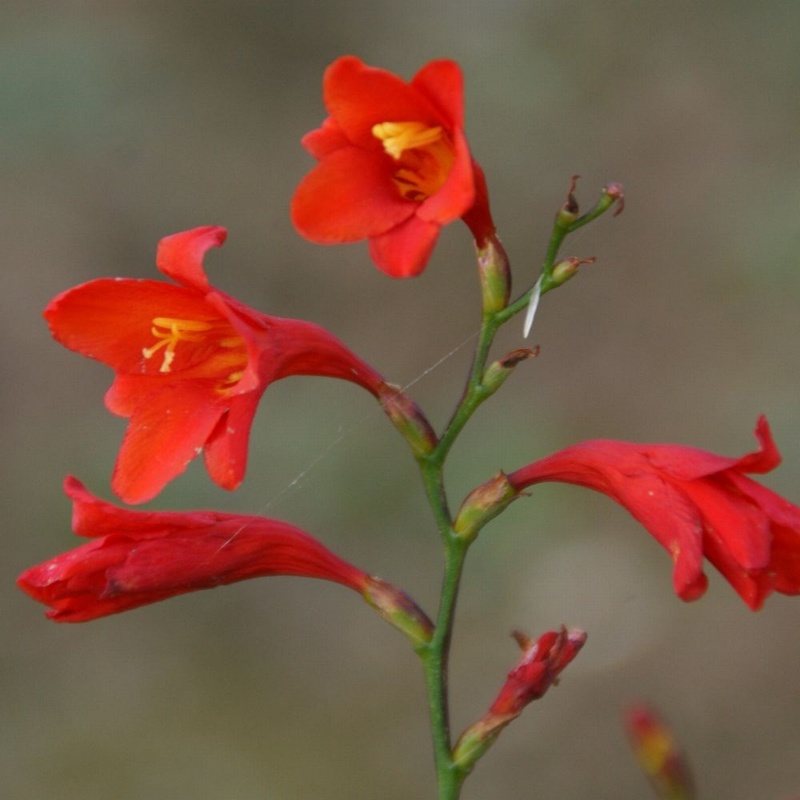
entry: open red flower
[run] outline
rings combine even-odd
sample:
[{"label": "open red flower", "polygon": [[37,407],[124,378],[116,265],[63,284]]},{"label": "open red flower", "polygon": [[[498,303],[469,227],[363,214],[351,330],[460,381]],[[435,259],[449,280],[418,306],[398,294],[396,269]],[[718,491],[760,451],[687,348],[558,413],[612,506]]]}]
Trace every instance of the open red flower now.
[{"label": "open red flower", "polygon": [[708,583],[702,568],[705,555],[752,609],[757,610],[772,591],[794,596],[800,592],[800,508],[746,476],[750,473],[768,473],[781,462],[765,417],[759,418],[755,432],[760,444],[759,449],[736,460],[686,446],[663,444],[638,444],[607,440],[593,440],[574,445],[507,475],[510,483],[518,490],[545,481],[559,481],[584,486],[604,493],[626,508],[672,556],[674,563],[673,583],[676,594],[686,601],[701,597]]},{"label": "open red flower", "polygon": [[414,276],[423,271],[442,226],[464,216],[480,243],[493,229],[483,175],[471,157],[463,131],[463,77],[456,62],[444,60],[430,62],[417,73],[410,83],[387,71],[368,66],[352,55],[337,59],[325,72],[323,87],[324,100],[329,116],[320,128],[304,136],[302,144],[320,162],[300,183],[292,202],[292,218],[297,231],[310,240],[324,245],[368,239],[371,256],[379,268],[394,278]]},{"label": "open red flower", "polygon": [[66,347],[111,366],[117,375],[104,400],[109,410],[130,420],[114,471],[112,486],[116,494],[129,503],[141,503],[155,496],[202,451],[211,478],[224,489],[236,489],[245,475],[249,432],[260,397],[271,382],[292,375],[317,375],[345,379],[358,384],[377,396],[386,387],[380,375],[323,328],[308,322],[263,315],[209,285],[201,263],[208,248],[222,245],[227,232],[221,227],[202,227],[164,238],[157,250],[157,268],[179,285],[154,280],[98,279],[70,289],[52,300],[44,312],[54,337]]},{"label": "open red flower", "polygon": [[284,522],[267,518],[209,511],[180,512],[142,512],[120,508],[96,498],[75,478],[67,477],[64,490],[73,502],[73,529],[79,536],[92,537],[92,541],[29,569],[18,578],[18,586],[36,600],[50,607],[47,616],[59,622],[82,622],[128,610],[185,593],[252,578],[281,575],[315,578],[339,583],[359,593],[387,619],[409,635],[428,636],[433,626],[404,593],[339,558],[310,535]]}]

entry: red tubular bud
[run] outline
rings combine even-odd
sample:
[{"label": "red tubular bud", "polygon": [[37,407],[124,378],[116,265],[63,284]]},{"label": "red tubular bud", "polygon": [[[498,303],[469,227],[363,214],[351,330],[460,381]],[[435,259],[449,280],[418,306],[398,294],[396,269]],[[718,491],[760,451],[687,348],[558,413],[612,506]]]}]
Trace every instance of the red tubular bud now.
[{"label": "red tubular bud", "polygon": [[627,709],[624,714],[624,723],[634,755],[640,767],[648,778],[659,800],[693,800],[695,793],[690,768],[679,744],[668,727],[655,710],[646,705],[640,704]]},{"label": "red tubular bud", "polygon": [[514,636],[523,651],[523,656],[520,662],[509,674],[506,682],[490,709],[490,714],[518,716],[529,703],[542,697],[555,682],[562,671],[574,658],[585,643],[587,636],[585,632],[578,630],[567,630],[563,625],[558,632],[550,631],[540,637],[538,641],[533,641],[519,632],[514,632]]},{"label": "red tubular bud", "polygon": [[522,659],[508,675],[505,683],[486,714],[463,733],[456,744],[453,753],[454,763],[464,770],[469,770],[491,745],[505,726],[519,715],[529,703],[542,697],[557,680],[560,674],[579,652],[586,640],[586,633],[579,630],[567,630],[563,625],[558,632],[549,631],[535,641],[518,632],[513,635],[523,651]]}]

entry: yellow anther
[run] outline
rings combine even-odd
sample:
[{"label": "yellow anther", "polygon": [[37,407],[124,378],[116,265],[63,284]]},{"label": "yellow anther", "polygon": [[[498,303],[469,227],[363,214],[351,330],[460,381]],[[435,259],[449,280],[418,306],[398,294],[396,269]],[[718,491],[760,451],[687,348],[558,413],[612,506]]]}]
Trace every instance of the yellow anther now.
[{"label": "yellow anther", "polygon": [[423,148],[435,143],[442,137],[442,128],[438,126],[430,127],[421,122],[411,121],[409,122],[385,122],[374,125],[372,129],[373,135],[381,141],[386,152],[395,160],[399,160],[405,150]]},{"label": "yellow anther", "polygon": [[450,172],[455,160],[454,147],[446,131],[437,125],[432,127],[417,121],[385,122],[372,126],[372,134],[382,142],[384,150],[397,164],[393,177],[394,183],[402,197],[413,202],[422,202],[441,188]]},{"label": "yellow anther", "polygon": [[202,340],[202,334],[210,330],[215,326],[211,323],[195,320],[189,320],[161,317],[157,317],[152,320],[151,334],[159,341],[151,347],[142,349],[142,355],[149,360],[158,350],[165,348],[159,372],[166,373],[170,372],[172,363],[175,357],[175,349],[179,341],[197,342]]}]

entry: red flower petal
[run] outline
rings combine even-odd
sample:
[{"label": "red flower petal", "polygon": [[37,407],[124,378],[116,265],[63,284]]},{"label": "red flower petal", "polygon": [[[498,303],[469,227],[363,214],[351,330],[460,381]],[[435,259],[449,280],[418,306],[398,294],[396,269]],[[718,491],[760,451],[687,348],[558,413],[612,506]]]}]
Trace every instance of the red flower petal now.
[{"label": "red flower petal", "polygon": [[411,85],[418,90],[430,100],[450,129],[461,129],[464,125],[464,104],[463,75],[460,67],[456,62],[449,60],[436,60],[429,63],[420,69],[411,81]]},{"label": "red flower petal", "polygon": [[301,143],[313,157],[319,160],[329,155],[335,151],[350,146],[350,142],[335,120],[328,117],[319,129],[314,130],[302,137]]},{"label": "red flower petal", "polygon": [[210,477],[218,485],[228,490],[234,490],[239,486],[244,478],[247,464],[249,435],[260,397],[253,394],[247,394],[233,399],[227,412],[221,416],[206,442],[203,451],[204,461]]},{"label": "red flower petal", "polygon": [[446,224],[462,217],[472,206],[475,200],[475,180],[472,163],[466,139],[457,129],[452,137],[456,155],[454,164],[446,180],[439,190],[420,203],[417,213],[422,220]]},{"label": "red flower petal", "polygon": [[415,213],[416,206],[401,197],[392,180],[392,174],[385,164],[389,157],[381,151],[371,152],[348,147],[332,153],[318,164],[303,180],[296,191],[291,204],[292,222],[301,234],[312,241],[322,244],[351,242],[383,233]]},{"label": "red flower petal", "polygon": [[575,445],[514,472],[507,478],[517,490],[548,479],[573,483],[603,492],[624,506],[670,552],[675,563],[674,581],[676,593],[688,601],[701,595],[705,588],[701,557],[705,555],[752,609],[758,609],[773,590],[786,594],[800,594],[800,508],[753,481],[745,472],[764,472],[781,462],[765,419],[760,418],[756,430],[761,449],[740,458],[727,458],[693,448],[674,445],[645,445],[601,440]]},{"label": "red flower petal", "polygon": [[438,227],[463,217],[481,248],[494,232],[483,175],[471,156],[463,131],[463,78],[458,64],[446,60],[430,62],[408,83],[387,71],[367,66],[356,57],[346,56],[333,63],[325,73],[323,95],[330,115],[320,128],[303,137],[303,144],[321,163],[300,183],[292,203],[292,220],[299,233],[314,242],[328,244],[370,239],[370,252],[379,269],[396,278],[418,275],[424,268],[436,239]]},{"label": "red flower petal", "polygon": [[55,298],[44,311],[54,337],[67,347],[111,366],[117,372],[105,400],[110,411],[131,419],[115,469],[113,485],[122,498],[132,503],[149,500],[207,446],[209,450],[206,461],[213,479],[228,490],[239,486],[246,467],[248,434],[259,399],[271,381],[297,374],[328,376],[348,380],[379,396],[385,385],[382,377],[322,327],[304,321],[283,319],[262,314],[208,285],[201,265],[205,251],[224,242],[225,230],[208,226],[168,237],[159,244],[158,265],[165,273],[182,282],[182,287],[157,281],[101,279],[71,289]]},{"label": "red flower petal", "polygon": [[326,70],[323,82],[323,95],[326,108],[349,140],[360,148],[383,152],[382,146],[372,133],[372,129],[375,124],[388,121],[400,122],[414,120],[433,126],[446,121],[441,118],[440,112],[428,98],[414,87],[388,71],[368,66],[355,56],[345,56],[337,60]]},{"label": "red flower petal", "polygon": [[203,267],[203,259],[209,248],[222,246],[227,237],[227,230],[218,226],[205,226],[165,237],[159,243],[156,256],[156,265],[161,272],[182,284],[203,292],[210,287]]},{"label": "red flower petal", "polygon": [[188,289],[157,281],[125,279],[99,279],[73,288],[59,295],[50,302],[44,312],[53,336],[66,347],[86,356],[103,362],[117,370],[139,373],[158,372],[160,359],[146,360],[141,350],[155,341],[150,333],[154,318],[168,316],[183,319],[205,319],[216,316],[200,295]]},{"label": "red flower petal", "polygon": [[278,520],[214,512],[136,512],[116,507],[92,497],[76,479],[68,479],[65,488],[74,501],[74,519],[81,535],[94,537],[92,541],[25,571],[18,579],[18,586],[35,599],[51,607],[48,616],[58,621],[81,622],[124,611],[188,592],[256,577],[290,575],[334,581],[363,594],[374,582],[362,571],[338,557],[304,532]]},{"label": "red flower petal", "polygon": [[225,406],[214,394],[214,386],[185,382],[167,386],[161,391],[148,395],[146,403],[139,403],[130,419],[113,473],[112,488],[119,497],[129,504],[142,503],[155,497],[165,485],[184,471],[188,465],[199,453],[225,410]]},{"label": "red flower petal", "polygon": [[369,245],[370,254],[377,267],[390,276],[396,278],[405,278],[417,275],[424,269],[439,235],[440,225],[425,221],[418,216],[412,216],[404,222],[381,235],[370,238]]}]

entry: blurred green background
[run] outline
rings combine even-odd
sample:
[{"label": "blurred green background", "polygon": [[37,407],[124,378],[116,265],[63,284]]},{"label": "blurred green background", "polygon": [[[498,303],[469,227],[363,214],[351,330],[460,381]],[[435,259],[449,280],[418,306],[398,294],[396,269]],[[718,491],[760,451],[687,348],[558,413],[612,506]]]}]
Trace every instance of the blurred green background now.
[{"label": "blurred green background", "polygon": [[[598,256],[598,263],[542,303],[532,338],[542,349],[478,415],[454,452],[449,477],[454,500],[501,467],[511,469],[582,438],[683,442],[734,456],[752,449],[756,415],[767,413],[786,463],[764,483],[800,500],[800,389],[797,304],[800,297],[800,3],[499,0],[488,2],[178,2],[5,0],[0,16],[0,126],[4,463],[3,508],[0,795],[17,800],[268,800],[288,798],[433,798],[433,780],[421,672],[404,641],[347,591],[319,582],[274,578],[201,593],[86,625],[56,626],[13,586],[21,569],[76,545],[60,480],[72,472],[103,498],[124,425],[101,405],[110,372],[53,344],[39,313],[49,299],[71,285],[105,275],[155,277],[154,249],[161,236],[206,223],[228,226],[229,242],[207,259],[213,282],[265,312],[313,319],[331,329],[396,383],[407,383],[438,425],[445,421],[462,385],[479,313],[474,263],[466,228],[450,225],[422,278],[393,282],[371,267],[364,244],[325,248],[300,240],[287,219],[290,193],[312,163],[298,139],[322,120],[321,75],[326,65],[345,52],[408,77],[430,58],[452,57],[465,69],[469,140],[488,177],[495,215],[521,290],[533,280],[570,175],[580,173],[579,195],[587,209],[605,182],[621,181],[629,194],[625,214],[597,222],[568,242],[565,255]],[[469,563],[454,646],[453,713],[456,732],[482,714],[517,656],[510,629],[538,634],[563,622],[589,630],[588,645],[557,688],[509,728],[466,785],[464,800],[604,797],[638,800],[648,791],[628,752],[618,718],[627,701],[646,698],[664,710],[692,756],[702,797],[779,800],[800,791],[800,601],[776,596],[754,615],[715,574],[706,598],[687,606],[672,596],[669,558],[623,510],[590,491],[544,485],[486,530]],[[370,398],[349,384],[293,378],[269,388],[256,422],[247,484],[233,496],[212,486],[198,462],[151,507],[212,507],[277,516],[304,527],[359,565],[401,585],[433,611],[440,572],[439,550],[411,459]],[[520,323],[508,326],[496,352],[522,346]]]}]

